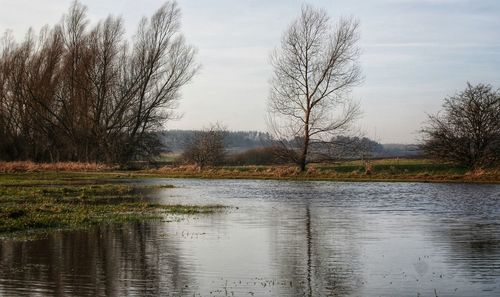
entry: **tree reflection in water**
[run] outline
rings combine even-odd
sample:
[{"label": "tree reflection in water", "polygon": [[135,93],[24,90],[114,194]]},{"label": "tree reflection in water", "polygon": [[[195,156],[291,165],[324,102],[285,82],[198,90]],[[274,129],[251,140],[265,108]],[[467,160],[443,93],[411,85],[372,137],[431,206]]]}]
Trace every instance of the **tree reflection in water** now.
[{"label": "tree reflection in water", "polygon": [[46,239],[25,242],[4,240],[0,242],[0,296],[4,290],[12,294],[16,291],[19,295],[37,291],[59,296],[123,296],[128,295],[155,296],[171,292],[182,292],[187,284],[191,283],[188,275],[179,269],[181,265],[175,245],[165,236],[158,241],[159,225],[154,224],[139,223],[135,224],[99,226],[94,229],[74,232],[60,232],[49,235]]},{"label": "tree reflection in water", "polygon": [[356,246],[354,230],[359,229],[363,219],[357,217],[347,210],[341,211],[336,208],[327,207],[313,201],[322,189],[315,189],[314,184],[308,183],[302,183],[297,186],[301,188],[307,187],[308,196],[292,202],[290,206],[279,210],[272,216],[274,220],[272,224],[274,231],[271,235],[277,238],[272,240],[277,246],[272,247],[279,271],[280,279],[290,278],[290,286],[280,294],[291,296],[349,296],[355,293],[356,289],[363,280],[359,273],[359,252]]}]

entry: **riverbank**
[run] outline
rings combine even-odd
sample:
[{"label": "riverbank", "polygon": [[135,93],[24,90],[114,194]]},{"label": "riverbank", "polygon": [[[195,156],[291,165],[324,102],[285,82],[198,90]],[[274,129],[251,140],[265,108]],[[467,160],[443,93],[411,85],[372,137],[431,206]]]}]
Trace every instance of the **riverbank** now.
[{"label": "riverbank", "polygon": [[0,174],[0,237],[29,237],[42,235],[47,232],[60,229],[69,230],[86,228],[99,224],[106,224],[155,220],[163,220],[169,215],[185,215],[215,212],[223,207],[218,205],[165,205],[151,202],[146,198],[150,192],[162,188],[173,187],[170,185],[146,186],[128,184],[119,182],[126,176],[121,174],[71,173],[42,172],[40,173]]},{"label": "riverbank", "polygon": [[[76,229],[85,228],[99,224],[106,224],[152,220],[163,220],[168,214],[189,214],[210,213],[220,210],[224,206],[216,205],[165,205],[154,203],[147,199],[149,193],[158,189],[172,187],[166,184],[152,187],[135,182],[143,178],[192,178],[215,179],[263,179],[286,180],[317,180],[363,182],[403,182],[500,183],[500,170],[487,170],[472,172],[445,164],[428,163],[424,161],[396,160],[396,165],[386,160],[371,163],[368,171],[364,164],[358,161],[340,164],[314,164],[309,166],[306,172],[300,173],[295,166],[237,166],[200,169],[194,166],[168,166],[156,169],[149,169],[134,171],[121,171],[111,167],[90,165],[78,165],[70,166],[62,164],[57,165],[58,171],[48,165],[30,164],[27,171],[25,166],[9,166],[18,170],[0,173],[0,236],[31,236],[57,229]],[[72,170],[83,167],[91,170]]]},{"label": "riverbank", "polygon": [[177,178],[239,179],[268,179],[301,180],[316,180],[374,182],[427,182],[482,183],[500,183],[500,169],[479,170],[471,172],[464,168],[454,166],[450,164],[435,163],[429,160],[411,159],[387,159],[372,161],[367,165],[361,161],[354,161],[335,164],[310,164],[305,172],[300,173],[296,166],[226,166],[201,169],[191,165],[183,166],[167,166],[156,169],[144,170],[140,172],[164,177]]},{"label": "riverbank", "polygon": [[[295,165],[237,166],[227,166],[200,168],[193,165],[174,165],[138,170],[123,170],[117,166],[113,166],[90,163],[48,163],[18,162],[0,162],[0,174],[32,174],[55,175],[55,180],[47,179],[41,183],[57,183],[61,175],[68,175],[67,178],[76,179],[90,183],[107,179],[154,177],[175,178],[235,179],[266,179],[289,180],[315,180],[377,182],[434,182],[473,183],[500,183],[500,168],[479,170],[472,172],[462,167],[458,167],[451,164],[439,163],[424,159],[394,159],[371,160],[368,164],[361,160],[329,164],[309,164],[306,171],[301,173]],[[20,179],[16,178],[10,182],[25,184],[30,178]],[[40,179],[35,178],[31,183],[35,183]],[[0,178],[0,186],[2,182]]]}]

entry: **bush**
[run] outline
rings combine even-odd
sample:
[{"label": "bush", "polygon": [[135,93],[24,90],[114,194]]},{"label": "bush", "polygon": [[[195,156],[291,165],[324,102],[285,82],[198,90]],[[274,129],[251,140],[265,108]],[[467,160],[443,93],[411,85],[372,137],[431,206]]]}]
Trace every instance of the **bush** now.
[{"label": "bush", "polygon": [[223,127],[218,124],[215,124],[201,131],[196,131],[189,141],[186,143],[182,158],[186,163],[195,164],[201,168],[208,166],[216,166],[220,165],[224,162],[226,154],[226,143],[225,139],[227,132]]},{"label": "bush", "polygon": [[428,126],[422,131],[425,137],[423,147],[424,151],[431,157],[461,165],[471,169],[477,169],[497,164],[500,159],[500,91],[493,90],[491,86],[481,84],[474,86],[468,84],[467,88],[462,92],[454,96],[445,99],[442,113],[430,116]]},{"label": "bush", "polygon": [[283,163],[280,159],[276,157],[275,150],[273,147],[262,147],[258,148],[250,149],[246,151],[233,155],[228,158],[226,162],[229,165],[236,165],[240,166],[247,165],[266,165],[281,164]]}]

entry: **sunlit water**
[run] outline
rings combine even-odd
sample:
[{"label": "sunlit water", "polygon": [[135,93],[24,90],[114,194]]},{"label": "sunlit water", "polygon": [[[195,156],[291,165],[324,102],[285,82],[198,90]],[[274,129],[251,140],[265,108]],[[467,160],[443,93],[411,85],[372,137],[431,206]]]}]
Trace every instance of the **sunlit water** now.
[{"label": "sunlit water", "polygon": [[153,199],[166,203],[203,204],[222,204],[234,207],[219,213],[186,218],[168,217],[165,222],[103,226],[90,230],[74,232],[57,232],[45,239],[24,242],[4,240],[0,242],[0,296],[304,296],[500,296],[500,185],[433,184],[417,183],[358,183],[214,180],[150,179],[146,183],[173,184],[177,188],[160,190]]}]

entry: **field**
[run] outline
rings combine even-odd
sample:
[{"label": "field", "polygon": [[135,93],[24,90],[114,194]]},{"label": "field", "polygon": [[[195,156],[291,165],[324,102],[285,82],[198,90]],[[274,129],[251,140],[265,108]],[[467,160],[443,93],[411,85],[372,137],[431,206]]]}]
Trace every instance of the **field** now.
[{"label": "field", "polygon": [[[308,179],[342,181],[410,181],[433,182],[487,182],[496,183],[500,182],[500,168],[491,168],[482,170],[470,171],[465,168],[446,163],[441,163],[426,159],[393,158],[365,161],[360,160],[331,163],[308,164],[306,172],[300,173],[295,165],[233,166],[224,166],[200,168],[194,165],[169,165],[161,167],[138,170],[123,170],[115,166],[88,163],[44,163],[40,164],[31,162],[0,162],[0,174],[4,174],[0,181],[0,186],[8,178],[5,174],[44,172],[43,176],[49,177],[55,175],[53,179],[48,178],[42,181],[38,179],[13,179],[12,183],[60,183],[61,179],[80,180],[80,182],[85,180],[89,183],[110,179],[136,178],[156,176],[161,177],[181,178],[185,177],[194,178],[243,178],[266,179]],[[64,178],[58,175],[65,173]]]},{"label": "field", "polygon": [[201,169],[193,165],[177,166],[166,166],[161,168],[142,171],[146,173],[168,177],[227,178],[286,179],[298,179],[350,181],[409,181],[432,182],[489,182],[496,183],[500,182],[500,169],[481,170],[470,172],[465,168],[443,163],[439,163],[424,159],[397,159],[390,159],[372,160],[367,163],[361,160],[326,164],[309,164],[305,173],[300,173],[295,165],[251,166],[225,166]]}]

